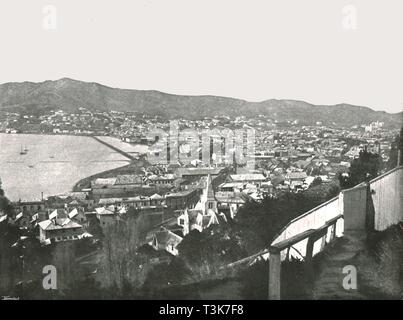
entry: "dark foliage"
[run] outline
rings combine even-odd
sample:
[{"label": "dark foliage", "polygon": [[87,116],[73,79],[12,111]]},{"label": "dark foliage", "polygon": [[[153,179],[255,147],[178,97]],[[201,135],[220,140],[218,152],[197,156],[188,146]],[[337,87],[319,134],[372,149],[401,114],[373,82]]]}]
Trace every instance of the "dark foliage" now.
[{"label": "dark foliage", "polygon": [[6,197],[4,192],[3,189],[0,188],[0,212],[4,212],[6,214],[11,215],[13,211],[12,208],[12,206],[10,202],[7,197]]},{"label": "dark foliage", "polygon": [[[190,279],[191,275],[191,271],[183,260],[179,258],[175,258],[168,264],[160,264],[156,265],[148,272],[147,277],[142,287],[143,297],[149,299],[164,299],[173,298],[171,299],[180,298],[177,294],[183,294],[183,292],[175,293],[170,290],[171,287],[179,286],[184,282]],[[165,296],[165,294],[169,294],[169,296]]]},{"label": "dark foliage", "polygon": [[394,168],[399,165],[403,165],[403,159],[400,159],[400,163],[398,165],[398,154],[399,150],[403,150],[403,127],[402,127],[399,135],[397,135],[391,145],[391,149],[389,154],[389,158],[387,166],[387,169],[390,170]]},{"label": "dark foliage", "polygon": [[[241,284],[241,294],[244,299],[259,300],[263,300],[268,299],[269,271],[269,261],[261,260],[246,269],[239,272],[239,280]],[[297,260],[293,260],[282,263],[281,275],[282,279],[281,284],[281,299],[308,299],[310,292],[310,288],[308,284],[304,262]]]},{"label": "dark foliage", "polygon": [[324,183],[300,193],[285,193],[276,198],[266,198],[260,203],[254,202],[250,202],[240,209],[236,218],[237,226],[241,232],[252,245],[253,249],[251,253],[254,253],[261,249],[266,247],[280,230],[284,226],[292,219],[308,211],[318,205],[332,198],[338,194],[339,190],[338,186],[333,183]]},{"label": "dark foliage", "polygon": [[337,195],[340,187],[334,182],[330,183],[324,183],[300,193],[285,193],[276,198],[266,198],[260,203],[251,201],[239,210],[235,220],[227,223],[212,227],[202,233],[195,231],[186,236],[179,246],[180,255],[192,271],[193,279],[205,280],[223,276],[220,272],[223,266],[253,254],[267,247],[279,231],[292,219]]},{"label": "dark foliage", "polygon": [[311,187],[317,186],[321,184],[322,184],[322,179],[320,177],[316,177],[312,182]]},{"label": "dark foliage", "polygon": [[358,158],[354,159],[351,163],[350,169],[348,175],[344,175],[340,174],[338,178],[342,189],[350,188],[355,186],[365,181],[368,181],[376,177],[381,169],[382,161],[379,155],[364,150],[360,152],[360,153]]}]

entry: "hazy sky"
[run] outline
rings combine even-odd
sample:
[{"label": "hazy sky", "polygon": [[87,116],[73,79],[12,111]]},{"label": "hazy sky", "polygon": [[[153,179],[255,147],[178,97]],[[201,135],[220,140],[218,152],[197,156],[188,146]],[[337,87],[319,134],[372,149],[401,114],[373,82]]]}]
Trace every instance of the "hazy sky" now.
[{"label": "hazy sky", "polygon": [[403,109],[403,0],[328,0],[276,0],[108,0],[0,0],[0,83],[15,81],[38,81],[68,77],[80,80],[97,82],[114,87],[141,89],[151,89],[180,94],[208,94],[228,96],[254,101],[276,98],[298,99],[317,104],[351,103],[396,113]]}]

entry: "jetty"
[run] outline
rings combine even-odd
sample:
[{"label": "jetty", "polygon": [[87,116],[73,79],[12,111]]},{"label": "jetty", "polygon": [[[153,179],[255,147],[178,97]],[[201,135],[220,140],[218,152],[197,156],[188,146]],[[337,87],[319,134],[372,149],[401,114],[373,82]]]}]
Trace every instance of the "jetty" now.
[{"label": "jetty", "polygon": [[119,153],[132,161],[137,159],[134,156],[116,147],[110,144],[95,136],[92,136],[92,138],[101,143],[105,145],[115,151]]}]

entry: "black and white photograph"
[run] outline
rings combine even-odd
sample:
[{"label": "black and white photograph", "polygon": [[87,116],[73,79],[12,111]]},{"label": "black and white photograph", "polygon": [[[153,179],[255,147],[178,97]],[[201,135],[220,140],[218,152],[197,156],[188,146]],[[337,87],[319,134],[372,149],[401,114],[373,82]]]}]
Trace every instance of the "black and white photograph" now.
[{"label": "black and white photograph", "polygon": [[190,318],[223,316],[250,319],[249,299],[263,301],[267,307],[275,300],[403,300],[403,1],[365,0],[79,0],[1,0],[0,5],[0,300],[124,300],[154,302],[144,313],[150,316]]}]

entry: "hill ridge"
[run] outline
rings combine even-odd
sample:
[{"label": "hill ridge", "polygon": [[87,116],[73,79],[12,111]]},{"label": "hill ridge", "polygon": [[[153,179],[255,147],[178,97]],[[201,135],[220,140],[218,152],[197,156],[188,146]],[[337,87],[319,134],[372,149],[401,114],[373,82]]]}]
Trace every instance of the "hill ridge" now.
[{"label": "hill ridge", "polygon": [[358,106],[345,103],[340,103],[333,105],[316,105],[301,100],[283,99],[269,99],[258,102],[252,102],[241,99],[211,95],[183,95],[168,93],[156,90],[142,90],[114,88],[95,82],[86,82],[65,77],[58,80],[48,80],[41,82],[8,82],[0,85],[0,109],[27,108],[57,108],[70,111],[85,107],[91,110],[138,112],[157,115],[170,119],[178,118],[197,119],[208,117],[227,115],[233,117],[238,116],[253,116],[263,115],[280,122],[297,120],[303,124],[313,124],[317,122],[321,122],[326,125],[349,126],[367,124],[374,121],[383,121],[387,126],[396,127],[402,126],[403,112],[393,114],[382,111],[377,111],[365,106]]}]

